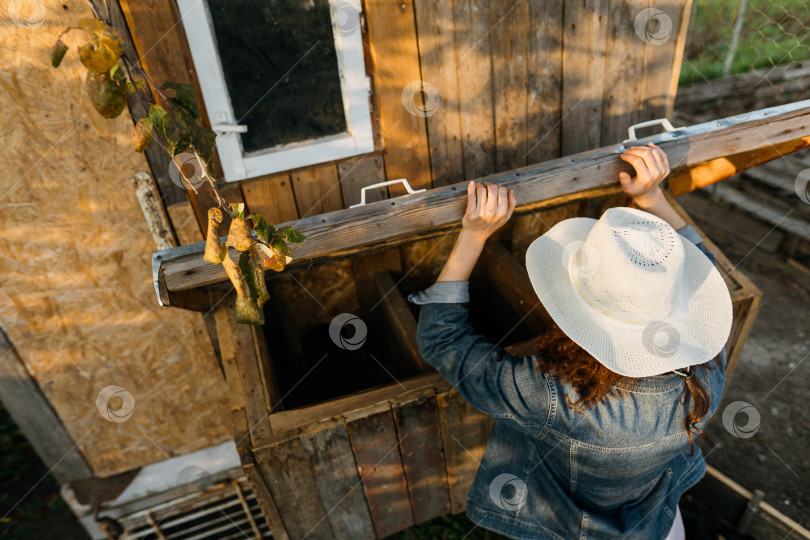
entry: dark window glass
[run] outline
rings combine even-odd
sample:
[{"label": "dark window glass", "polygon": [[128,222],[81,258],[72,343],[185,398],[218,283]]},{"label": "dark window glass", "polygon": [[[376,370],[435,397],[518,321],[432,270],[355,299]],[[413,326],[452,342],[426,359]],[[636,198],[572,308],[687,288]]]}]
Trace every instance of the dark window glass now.
[{"label": "dark window glass", "polygon": [[345,132],[346,127],[337,61],[328,0],[207,0],[227,87],[237,122],[248,126],[247,133],[239,134],[245,152],[257,151],[282,144],[319,138]]}]

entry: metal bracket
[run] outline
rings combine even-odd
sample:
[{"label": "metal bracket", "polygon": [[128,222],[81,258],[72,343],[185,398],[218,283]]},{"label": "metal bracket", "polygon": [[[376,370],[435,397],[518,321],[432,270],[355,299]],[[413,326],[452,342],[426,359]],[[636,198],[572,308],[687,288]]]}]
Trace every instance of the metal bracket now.
[{"label": "metal bracket", "polygon": [[426,189],[413,190],[406,178],[402,178],[378,183],[361,188],[361,199],[359,203],[351,206],[348,208],[353,208],[366,205],[365,194],[366,196],[366,190],[390,185],[399,183],[403,184],[409,195],[426,191]]},{"label": "metal bracket", "polygon": [[638,128],[648,127],[656,125],[662,125],[667,132],[675,131],[675,128],[671,124],[667,118],[657,119],[638,123],[633,125],[628,128],[628,138],[622,143],[626,143],[637,139],[635,131]]}]

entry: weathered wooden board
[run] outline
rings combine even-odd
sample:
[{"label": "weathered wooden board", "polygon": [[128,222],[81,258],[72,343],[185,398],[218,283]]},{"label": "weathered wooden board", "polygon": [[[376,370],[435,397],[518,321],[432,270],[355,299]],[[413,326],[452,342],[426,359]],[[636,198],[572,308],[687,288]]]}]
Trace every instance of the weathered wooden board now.
[{"label": "weathered wooden board", "polygon": [[489,14],[489,2],[485,0],[470,0],[463,2],[456,2],[454,6],[454,19],[458,84],[458,102],[460,107],[463,150],[464,178],[468,180],[491,174],[495,171],[494,164],[495,137],[494,132],[492,61],[489,36],[490,27]]},{"label": "weathered wooden board", "polygon": [[301,443],[309,457],[315,482],[335,537],[357,540],[372,540],[376,538],[372,521],[364,495],[361,481],[355,461],[346,427],[341,421],[330,427],[315,430],[301,435]]},{"label": "weathered wooden board", "polygon": [[[662,11],[665,19],[659,12],[658,16],[663,23],[658,26],[659,33],[664,34],[656,42],[666,39],[663,44],[648,44],[646,48],[642,119],[648,120],[667,117],[671,120],[679,80],[693,0],[652,0],[649,4],[651,8]],[[668,23],[672,23],[668,36],[665,36]]]},{"label": "weathered wooden board", "polygon": [[446,465],[451,508],[452,513],[463,512],[466,506],[466,497],[482,459],[493,420],[467,403],[455,389],[454,389],[437,395]]},{"label": "weathered wooden board", "polygon": [[527,2],[515,2],[511,0],[491,0],[489,8],[490,45],[492,60],[493,101],[495,144],[494,168],[496,172],[517,168],[526,165],[529,142],[527,136],[527,99],[529,44],[529,6]]},{"label": "weathered wooden board", "polygon": [[[459,223],[466,206],[466,185],[455,184],[390,201],[374,203],[361,208],[339,211],[300,220],[295,224],[307,237],[306,243],[292,246],[293,256],[302,259],[327,255],[349,254],[377,243],[410,240],[418,233],[431,232]],[[747,120],[722,119],[639,140],[638,145],[654,140],[667,154],[672,169],[685,168],[724,155],[744,152],[768,145],[810,136],[810,102],[806,101],[750,113]],[[614,188],[618,186],[618,172],[632,169],[617,156],[623,151],[621,145],[614,145],[491,176],[488,180],[516,190],[519,212],[526,212],[544,206],[554,206],[571,199],[593,196],[587,190],[597,188]],[[208,264],[200,259],[205,245],[200,244],[197,252],[191,251],[161,264],[167,290],[181,290],[223,281],[225,276],[221,266]]]},{"label": "weathered wooden board", "polygon": [[187,245],[202,241],[204,237],[201,232],[194,210],[191,204],[187,199],[183,201],[169,205],[166,208],[168,214],[179,243],[179,245]]},{"label": "weathered wooden board", "polygon": [[430,109],[425,109],[429,142],[430,161],[434,187],[447,185],[464,180],[461,109],[458,84],[456,45],[454,35],[454,4],[452,0],[416,0],[415,7],[417,21],[419,50],[422,79],[428,84],[428,99],[437,101],[430,101]]},{"label": "weathered wooden board", "polygon": [[[344,204],[346,208],[361,202],[361,191],[364,187],[385,181],[385,171],[382,157],[378,154],[369,154],[359,157],[341,161],[338,165],[339,179],[342,191]],[[366,189],[365,201],[369,203],[387,199],[387,188]]]},{"label": "weathered wooden board", "polygon": [[300,439],[295,437],[268,447],[254,450],[255,458],[279,511],[288,534],[294,539],[305,538],[331,540],[335,538],[315,481],[309,459]]},{"label": "weathered wooden board", "polygon": [[255,459],[251,452],[248,462],[243,459],[242,464],[242,469],[255,495],[258,503],[267,522],[274,539],[281,540],[290,540],[290,536],[287,533],[277,507],[268,488],[264,478],[254,462]]},{"label": "weathered wooden board", "polygon": [[321,166],[308,168],[293,172],[291,176],[295,194],[295,199],[300,217],[311,216],[337,210],[343,208],[342,195],[339,180],[337,167],[334,163]]},{"label": "weathered wooden board", "polygon": [[435,395],[429,395],[397,404],[393,409],[400,443],[401,454],[415,523],[421,523],[448,513],[450,506],[437,403]]},{"label": "weathered wooden board", "polygon": [[408,491],[399,448],[403,438],[397,438],[391,410],[387,408],[383,411],[367,415],[362,411],[357,411],[346,418],[346,423],[362,483],[377,536],[383,538],[407,528],[414,524]]},{"label": "weathered wooden board", "polygon": [[[620,143],[627,138],[628,127],[641,121],[643,109],[642,102],[645,79],[645,53],[648,48],[665,46],[664,44],[649,45],[637,35],[634,23],[636,16],[643,16],[640,12],[649,6],[649,0],[608,0],[609,19],[607,26],[607,34],[608,44],[605,57],[604,92],[603,96],[593,96],[602,100],[600,145]],[[579,70],[570,76],[579,77]],[[671,69],[671,62],[663,68]]]},{"label": "weathered wooden board", "polygon": [[[605,84],[606,66],[605,59],[608,22],[608,0],[580,0],[565,3],[564,16],[563,65],[566,66],[563,76],[562,117],[561,123],[562,155],[568,155],[600,147],[600,140],[602,109],[602,97]],[[569,68],[576,65],[576,69]]]},{"label": "weathered wooden board", "polygon": [[376,316],[382,316],[385,332],[389,348],[398,360],[398,372],[408,375],[433,369],[421,358],[416,340],[416,332],[417,322],[389,272],[385,271],[375,275],[375,285],[378,301],[372,309]]},{"label": "weathered wooden board", "polygon": [[[424,105],[421,92],[421,80],[413,0],[394,2],[379,0],[368,0],[365,5],[370,48],[374,69],[374,78],[380,110],[382,130],[385,147],[383,154],[388,179],[406,178],[414,189],[431,187],[431,177]],[[404,187],[391,186],[388,192],[397,195],[405,193]]]},{"label": "weathered wooden board", "polygon": [[256,180],[240,183],[241,188],[248,213],[260,213],[272,224],[293,221],[299,217],[289,173],[264,177]]}]

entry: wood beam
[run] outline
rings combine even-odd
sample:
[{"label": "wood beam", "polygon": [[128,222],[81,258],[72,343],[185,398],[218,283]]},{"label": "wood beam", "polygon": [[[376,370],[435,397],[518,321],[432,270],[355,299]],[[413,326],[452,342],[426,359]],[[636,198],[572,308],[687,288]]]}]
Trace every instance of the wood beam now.
[{"label": "wood beam", "polygon": [[[309,259],[357,253],[375,245],[403,243],[459,224],[466,205],[466,184],[458,183],[395,199],[313,216],[289,223],[308,237],[305,243],[291,246],[294,264],[307,264]],[[633,141],[638,146],[654,141],[666,152],[673,171],[684,169],[724,156],[734,155],[810,137],[810,100],[748,113],[747,119],[725,118]],[[624,145],[613,145],[490,176],[480,179],[515,189],[518,202],[517,214],[575,199],[593,197],[597,190],[619,191],[619,171],[632,171],[619,157]],[[221,265],[213,265],[202,260],[203,242],[153,254],[153,267],[157,291],[185,290],[225,281],[227,277]]]}]

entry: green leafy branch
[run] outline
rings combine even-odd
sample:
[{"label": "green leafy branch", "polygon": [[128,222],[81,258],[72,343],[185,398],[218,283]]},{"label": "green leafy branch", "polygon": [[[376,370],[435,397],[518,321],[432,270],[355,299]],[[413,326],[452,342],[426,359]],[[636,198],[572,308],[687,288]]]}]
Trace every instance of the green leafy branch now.
[{"label": "green leafy branch", "polygon": [[[49,52],[53,68],[59,67],[69,48],[61,38],[70,31],[80,30],[90,37],[78,50],[80,61],[88,69],[84,89],[97,112],[107,119],[118,117],[126,106],[128,97],[133,94],[148,108],[148,114],[137,121],[132,136],[134,150],[143,153],[153,140],[164,149],[172,159],[184,152],[190,152],[196,157],[200,172],[199,179],[211,186],[219,205],[209,209],[204,261],[216,264],[222,264],[237,293],[235,313],[237,322],[245,324],[264,324],[263,306],[269,298],[264,277],[265,270],[282,271],[292,259],[288,243],[302,243],[306,237],[289,226],[276,228],[260,214],[244,215],[244,204],[228,204],[218,191],[216,178],[209,171],[215,171],[215,132],[197,124],[202,115],[193,86],[169,80],[158,86],[138,64],[124,54],[120,32],[101,19],[94,9],[95,17],[81,18],[79,25],[65,28]],[[217,231],[223,219],[223,210],[231,216],[231,222],[226,244],[221,244]],[[197,193],[197,189],[179,166],[185,186]],[[240,253],[238,263],[233,261],[227,253],[230,246]],[[137,73],[140,78],[135,80],[132,73]]]}]

